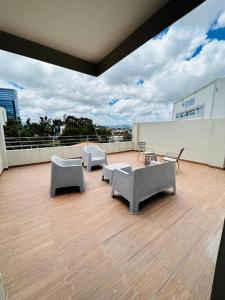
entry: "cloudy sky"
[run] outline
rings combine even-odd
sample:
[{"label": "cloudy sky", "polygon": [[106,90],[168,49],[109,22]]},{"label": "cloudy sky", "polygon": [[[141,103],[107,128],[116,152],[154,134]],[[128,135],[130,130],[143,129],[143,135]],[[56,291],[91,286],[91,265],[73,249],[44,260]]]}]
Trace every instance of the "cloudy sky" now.
[{"label": "cloudy sky", "polygon": [[171,120],[173,102],[216,78],[225,76],[225,1],[219,0],[207,0],[204,4],[174,24],[158,36],[151,40],[106,72],[97,78],[17,55],[6,52],[0,50],[0,87],[8,87],[17,89],[19,98],[20,113],[23,120],[29,117],[33,120],[37,120],[40,116],[47,115],[52,118],[61,117],[65,114],[90,117],[96,123],[104,125],[130,124],[134,121],[154,121]]}]

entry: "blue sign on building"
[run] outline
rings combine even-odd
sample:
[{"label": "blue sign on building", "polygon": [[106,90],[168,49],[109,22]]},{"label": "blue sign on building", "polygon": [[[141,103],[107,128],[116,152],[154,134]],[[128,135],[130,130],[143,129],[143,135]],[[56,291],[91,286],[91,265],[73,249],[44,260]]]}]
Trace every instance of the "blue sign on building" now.
[{"label": "blue sign on building", "polygon": [[7,117],[17,119],[15,118],[19,117],[19,108],[18,104],[17,91],[13,89],[0,88],[0,107],[4,107],[6,109]]},{"label": "blue sign on building", "polygon": [[194,97],[187,100],[183,100],[182,105],[182,106],[186,108],[191,106],[195,104],[195,98]]}]

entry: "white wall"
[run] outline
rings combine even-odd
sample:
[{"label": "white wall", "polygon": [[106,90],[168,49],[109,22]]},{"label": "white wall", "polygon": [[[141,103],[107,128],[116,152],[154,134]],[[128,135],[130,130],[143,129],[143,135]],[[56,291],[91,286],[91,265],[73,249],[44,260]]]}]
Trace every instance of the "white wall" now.
[{"label": "white wall", "polygon": [[[68,146],[51,147],[47,148],[32,149],[14,150],[7,150],[7,154],[8,162],[9,166],[23,165],[35,163],[46,162],[51,160],[51,156],[55,154],[63,158],[74,158],[82,156],[82,149],[84,145],[83,143],[82,145]],[[108,153],[113,153],[134,150],[134,145],[132,141],[127,142],[103,143],[97,144]]]},{"label": "white wall", "polygon": [[167,152],[178,152],[183,146],[185,149],[181,158],[188,160],[207,164],[213,166],[224,168],[225,154],[225,118],[221,119],[199,120],[175,121],[152,123],[134,123],[133,133],[134,132],[136,136],[134,136],[135,148],[137,148],[137,141],[146,141],[147,145],[153,148],[157,154],[164,154]]},{"label": "white wall", "polygon": [[6,122],[7,121],[6,112],[4,108],[0,107],[0,174],[2,173],[3,169],[8,167],[7,159],[6,155],[5,140],[3,126]]},{"label": "white wall", "polygon": [[222,79],[218,79],[216,83],[215,98],[215,99],[212,112],[212,117],[215,118],[224,118],[225,116],[225,78],[220,78]]}]

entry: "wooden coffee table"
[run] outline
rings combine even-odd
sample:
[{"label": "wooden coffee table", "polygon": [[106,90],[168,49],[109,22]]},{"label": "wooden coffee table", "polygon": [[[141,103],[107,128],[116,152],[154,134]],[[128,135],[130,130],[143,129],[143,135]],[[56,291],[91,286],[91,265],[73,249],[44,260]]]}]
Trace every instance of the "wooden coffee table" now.
[{"label": "wooden coffee table", "polygon": [[148,153],[150,154],[145,154],[145,165],[149,165],[150,164],[152,160],[157,161],[157,155],[153,153]]}]

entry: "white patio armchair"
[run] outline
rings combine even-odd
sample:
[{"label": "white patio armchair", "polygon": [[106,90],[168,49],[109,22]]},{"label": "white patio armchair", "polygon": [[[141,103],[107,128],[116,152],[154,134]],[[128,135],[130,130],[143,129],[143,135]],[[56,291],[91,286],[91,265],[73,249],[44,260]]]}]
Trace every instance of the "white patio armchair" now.
[{"label": "white patio armchair", "polygon": [[90,145],[83,147],[83,155],[82,162],[84,166],[86,166],[88,171],[92,171],[91,170],[93,166],[103,165],[107,165],[107,157],[106,152],[99,147],[94,145]]},{"label": "white patio armchair", "polygon": [[168,162],[164,164],[158,162],[152,161],[150,165],[146,167],[134,170],[130,172],[126,172],[123,170],[115,169],[114,173],[112,185],[112,197],[114,197],[114,193],[117,192],[129,201],[130,211],[133,215],[137,213],[139,209],[139,203],[145,200],[151,196],[155,194],[170,188],[174,188],[173,189],[174,194],[176,194],[176,181],[175,162]]},{"label": "white patio armchair", "polygon": [[85,190],[84,183],[84,179],[82,166],[81,159],[69,159],[65,160],[55,155],[51,157],[51,182],[50,193],[52,197],[55,196],[57,188],[79,186],[80,190],[80,192],[84,192]]}]

